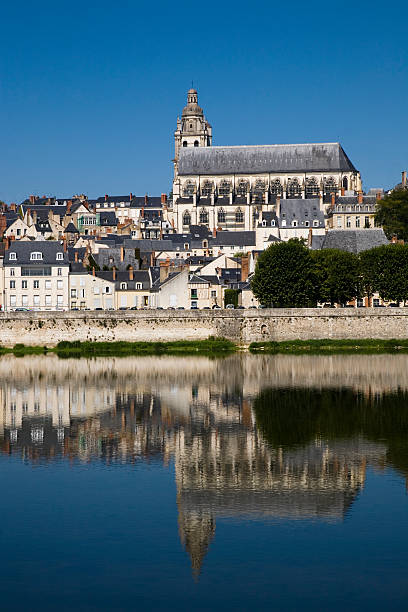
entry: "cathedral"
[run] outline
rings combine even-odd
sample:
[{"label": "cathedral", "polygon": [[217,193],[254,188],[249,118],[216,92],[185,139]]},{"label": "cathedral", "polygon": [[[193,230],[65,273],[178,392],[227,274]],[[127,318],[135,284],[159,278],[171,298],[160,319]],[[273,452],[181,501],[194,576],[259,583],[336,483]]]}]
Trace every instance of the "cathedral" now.
[{"label": "cathedral", "polygon": [[206,225],[212,230],[254,230],[260,223],[265,212],[279,213],[281,199],[301,201],[313,199],[323,214],[334,196],[353,195],[362,189],[360,174],[348,157],[339,143],[331,143],[237,146],[212,146],[212,128],[198,103],[197,90],[189,89],[187,96],[187,103],[178,119],[175,134],[175,147],[173,193],[174,222],[179,231],[188,231],[190,225]]}]

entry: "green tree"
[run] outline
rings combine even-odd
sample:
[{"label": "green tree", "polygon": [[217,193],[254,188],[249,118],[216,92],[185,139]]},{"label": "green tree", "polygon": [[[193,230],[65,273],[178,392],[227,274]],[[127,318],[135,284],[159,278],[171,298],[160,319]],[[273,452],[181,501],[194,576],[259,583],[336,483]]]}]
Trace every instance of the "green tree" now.
[{"label": "green tree", "polygon": [[352,253],[335,249],[325,249],[311,252],[313,267],[316,300],[320,302],[329,302],[333,305],[336,303],[343,304],[353,299],[359,295],[359,261],[357,256]]},{"label": "green tree", "polygon": [[378,247],[365,251],[360,254],[361,283],[365,293],[370,297],[374,292],[378,292],[381,298],[398,302],[408,300],[408,246],[397,244],[391,244]]},{"label": "green tree", "polygon": [[283,307],[304,307],[313,305],[314,296],[312,262],[310,252],[301,241],[294,239],[285,242],[281,242],[272,245],[262,252],[258,259],[251,285],[253,293],[261,303],[268,306]]},{"label": "green tree", "polygon": [[408,189],[394,189],[391,194],[378,201],[375,216],[375,223],[382,226],[388,238],[390,238],[395,235],[399,239],[408,240]]},{"label": "green tree", "polygon": [[236,289],[226,289],[224,293],[224,307],[228,304],[233,304],[235,308],[238,306],[238,290]]}]

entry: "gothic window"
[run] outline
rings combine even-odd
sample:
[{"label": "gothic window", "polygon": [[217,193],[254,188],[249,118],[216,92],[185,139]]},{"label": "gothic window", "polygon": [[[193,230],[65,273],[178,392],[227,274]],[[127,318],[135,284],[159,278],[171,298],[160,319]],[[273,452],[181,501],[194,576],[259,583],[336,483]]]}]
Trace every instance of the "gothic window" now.
[{"label": "gothic window", "polygon": [[190,181],[188,181],[184,186],[183,193],[184,197],[192,197],[194,193],[195,189],[195,184]]},{"label": "gothic window", "polygon": [[317,196],[319,193],[319,187],[316,178],[312,177],[311,177],[307,179],[306,184],[306,196],[311,197]]},{"label": "gothic window", "polygon": [[334,177],[330,177],[325,180],[324,187],[324,189],[326,194],[336,193],[338,188],[337,183]]},{"label": "gothic window", "polygon": [[194,141],[194,147],[198,147],[199,146],[199,142],[197,141],[198,140]]},{"label": "gothic window", "polygon": [[301,188],[299,182],[297,178],[292,178],[294,179],[288,179],[287,192],[288,199],[289,198],[299,198],[301,195]]},{"label": "gothic window", "polygon": [[342,183],[344,189],[347,190],[348,190],[348,178],[346,177],[344,177]]},{"label": "gothic window", "polygon": [[183,225],[186,226],[190,226],[191,224],[191,216],[188,210],[183,213]]},{"label": "gothic window", "polygon": [[219,224],[220,223],[225,223],[226,221],[226,214],[224,209],[222,208],[218,210],[217,219]]},{"label": "gothic window", "polygon": [[261,179],[258,179],[255,184],[254,188],[254,192],[259,193],[264,193],[265,189],[265,181]]},{"label": "gothic window", "polygon": [[225,180],[221,181],[218,189],[219,195],[223,196],[227,196],[230,194],[231,186],[230,182]]},{"label": "gothic window", "polygon": [[271,182],[270,189],[271,195],[279,196],[282,195],[282,185],[280,179],[276,179]]},{"label": "gothic window", "polygon": [[242,180],[240,181],[239,182],[237,188],[237,195],[244,196],[247,194],[249,188],[248,181]]},{"label": "gothic window", "polygon": [[211,195],[213,188],[213,183],[210,181],[206,180],[203,184],[203,185],[201,189],[201,195],[204,197],[208,197]]},{"label": "gothic window", "polygon": [[244,214],[241,208],[237,208],[235,212],[235,219],[236,223],[243,223],[244,221]]},{"label": "gothic window", "polygon": [[203,208],[200,210],[199,217],[199,222],[203,224],[208,224],[209,218],[208,212]]}]

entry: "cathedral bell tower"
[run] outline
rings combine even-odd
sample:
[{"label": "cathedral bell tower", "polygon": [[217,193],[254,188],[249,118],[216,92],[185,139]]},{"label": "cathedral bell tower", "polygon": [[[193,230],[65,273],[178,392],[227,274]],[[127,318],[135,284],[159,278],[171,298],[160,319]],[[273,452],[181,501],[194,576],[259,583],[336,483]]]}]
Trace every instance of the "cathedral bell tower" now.
[{"label": "cathedral bell tower", "polygon": [[196,90],[192,88],[187,92],[187,105],[184,107],[181,118],[177,117],[177,128],[175,132],[175,169],[177,175],[177,164],[180,147],[204,147],[211,146],[212,142],[212,128],[205,117],[202,109],[198,104],[198,95]]}]

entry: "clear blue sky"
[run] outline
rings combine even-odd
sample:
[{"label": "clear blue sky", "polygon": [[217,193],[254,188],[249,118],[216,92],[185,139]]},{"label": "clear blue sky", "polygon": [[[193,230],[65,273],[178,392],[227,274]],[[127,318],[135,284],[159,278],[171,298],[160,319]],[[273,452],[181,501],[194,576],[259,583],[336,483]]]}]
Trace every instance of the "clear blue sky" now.
[{"label": "clear blue sky", "polygon": [[405,2],[330,2],[189,2],[77,0],[23,1],[2,3],[0,18],[0,199],[19,202],[31,193],[65,197],[82,191],[90,197],[107,194],[157,194],[170,191],[172,175],[173,133],[192,79],[199,92],[199,102],[213,127],[213,145],[339,141],[363,176],[364,187],[391,186],[400,180],[401,169],[408,169],[408,22]]}]

